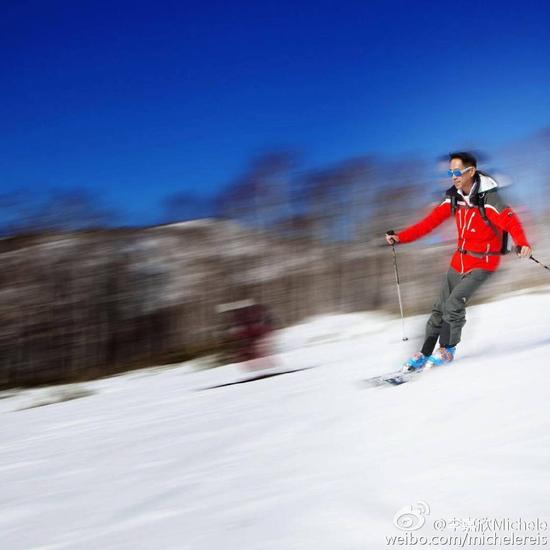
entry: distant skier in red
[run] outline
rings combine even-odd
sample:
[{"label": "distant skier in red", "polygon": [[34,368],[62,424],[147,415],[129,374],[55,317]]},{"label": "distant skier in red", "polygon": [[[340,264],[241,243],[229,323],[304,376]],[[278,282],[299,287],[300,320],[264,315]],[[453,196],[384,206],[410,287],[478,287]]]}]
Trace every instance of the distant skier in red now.
[{"label": "distant skier in red", "polygon": [[231,331],[233,339],[236,344],[236,360],[246,363],[246,369],[251,370],[265,369],[274,366],[270,356],[273,353],[272,344],[269,337],[272,333],[274,329],[272,318],[266,306],[259,304],[252,304],[234,311],[233,324]]},{"label": "distant skier in red", "polygon": [[[388,244],[397,243],[403,244],[419,239],[430,232],[447,219],[454,216],[458,233],[458,245],[443,283],[438,300],[434,305],[426,327],[425,341],[421,350],[405,362],[404,370],[412,371],[428,366],[445,364],[453,360],[457,345],[461,340],[461,332],[466,320],[466,304],[473,294],[499,267],[501,256],[506,253],[508,232],[519,249],[518,256],[530,257],[532,252],[519,219],[512,209],[504,202],[498,191],[498,184],[493,178],[477,169],[477,160],[471,153],[458,152],[449,154],[449,173],[454,185],[447,190],[444,200],[419,222],[399,232],[388,231],[385,236]],[[439,348],[433,352],[439,338]]]}]

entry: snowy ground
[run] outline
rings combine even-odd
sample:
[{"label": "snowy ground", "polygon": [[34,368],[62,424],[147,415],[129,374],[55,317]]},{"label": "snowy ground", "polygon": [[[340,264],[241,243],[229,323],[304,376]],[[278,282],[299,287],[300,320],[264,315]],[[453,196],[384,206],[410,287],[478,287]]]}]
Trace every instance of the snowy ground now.
[{"label": "snowy ground", "polygon": [[[202,390],[244,376],[237,365],[195,372],[190,364],[178,368],[145,370],[80,386],[93,394],[45,406],[26,408],[52,399],[53,390],[26,391],[0,399],[0,549],[114,549],[366,550],[390,547],[386,537],[406,535],[393,524],[395,513],[423,500],[431,509],[422,528],[409,532],[416,536],[465,534],[458,522],[503,518],[550,521],[550,406],[549,401],[550,288],[517,295],[469,309],[464,342],[454,365],[428,372],[416,381],[398,387],[366,388],[363,379],[392,369],[419,346],[426,316],[406,320],[411,341],[402,344],[400,321],[372,313],[321,318],[285,331],[279,338],[281,367],[312,369],[245,384]],[[515,533],[524,536],[547,535],[544,522],[531,531]]]}]

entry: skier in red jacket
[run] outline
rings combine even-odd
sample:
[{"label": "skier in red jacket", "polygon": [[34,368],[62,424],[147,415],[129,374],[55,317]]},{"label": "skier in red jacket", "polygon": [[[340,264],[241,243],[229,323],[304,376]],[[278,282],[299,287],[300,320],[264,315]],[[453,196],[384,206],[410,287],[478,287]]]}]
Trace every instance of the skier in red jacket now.
[{"label": "skier in red jacket", "polygon": [[[419,222],[399,232],[387,231],[386,238],[388,244],[411,242],[422,237],[434,229],[449,217],[454,216],[458,233],[458,246],[452,257],[449,270],[446,275],[437,301],[434,305],[426,327],[425,341],[421,350],[405,362],[404,369],[411,371],[425,367],[447,363],[453,360],[457,345],[461,339],[461,331],[466,321],[465,312],[467,302],[473,294],[498,268],[502,254],[506,253],[508,232],[518,247],[520,257],[531,257],[531,249],[519,219],[510,207],[504,203],[498,191],[496,181],[485,173],[478,171],[476,158],[470,153],[458,152],[449,154],[449,173],[454,185],[447,190],[444,200]],[[439,348],[433,352],[439,338]]]}]

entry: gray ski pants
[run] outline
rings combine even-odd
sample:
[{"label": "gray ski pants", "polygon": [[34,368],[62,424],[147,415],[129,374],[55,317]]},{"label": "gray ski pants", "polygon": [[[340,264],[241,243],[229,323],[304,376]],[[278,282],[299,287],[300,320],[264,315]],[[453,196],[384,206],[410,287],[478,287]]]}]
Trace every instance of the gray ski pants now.
[{"label": "gray ski pants", "polygon": [[422,352],[428,351],[431,355],[439,337],[441,346],[455,346],[460,342],[462,329],[466,322],[466,304],[475,292],[493,273],[487,270],[475,269],[465,274],[459,273],[450,267],[443,281],[437,302],[433,305],[432,312],[426,327],[426,341]]}]

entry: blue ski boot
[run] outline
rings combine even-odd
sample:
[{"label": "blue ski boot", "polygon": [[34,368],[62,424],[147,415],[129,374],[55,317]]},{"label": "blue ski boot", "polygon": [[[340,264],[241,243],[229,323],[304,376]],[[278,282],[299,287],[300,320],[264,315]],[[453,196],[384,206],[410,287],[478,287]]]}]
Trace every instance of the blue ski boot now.
[{"label": "blue ski boot", "polygon": [[449,363],[453,361],[456,350],[456,346],[452,347],[448,346],[446,347],[441,347],[435,351],[432,355],[427,358],[428,366],[440,366]]},{"label": "blue ski boot", "polygon": [[419,352],[414,354],[411,358],[406,361],[403,366],[403,372],[413,372],[422,369],[425,365],[428,359],[423,353]]}]

